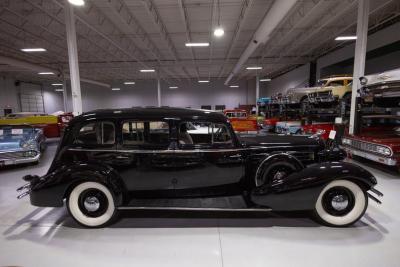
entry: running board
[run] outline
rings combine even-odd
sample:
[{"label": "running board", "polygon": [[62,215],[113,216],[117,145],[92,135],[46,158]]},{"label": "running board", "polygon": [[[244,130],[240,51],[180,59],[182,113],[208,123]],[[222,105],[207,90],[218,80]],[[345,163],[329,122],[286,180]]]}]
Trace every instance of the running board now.
[{"label": "running board", "polygon": [[272,209],[266,208],[247,208],[249,209],[243,208],[204,208],[184,207],[142,207],[124,206],[120,206],[122,207],[117,207],[118,210],[166,210],[187,211],[216,211],[231,212],[235,211],[244,212],[268,212],[272,211]]}]

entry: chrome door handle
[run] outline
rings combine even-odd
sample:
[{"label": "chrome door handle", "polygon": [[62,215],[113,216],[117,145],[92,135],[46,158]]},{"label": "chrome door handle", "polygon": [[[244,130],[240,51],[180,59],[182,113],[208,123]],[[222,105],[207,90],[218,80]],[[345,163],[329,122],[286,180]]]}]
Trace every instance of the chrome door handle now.
[{"label": "chrome door handle", "polygon": [[116,156],[116,159],[129,159],[129,157],[127,156]]},{"label": "chrome door handle", "polygon": [[229,156],[229,158],[239,158],[243,155],[239,154],[237,154]]}]

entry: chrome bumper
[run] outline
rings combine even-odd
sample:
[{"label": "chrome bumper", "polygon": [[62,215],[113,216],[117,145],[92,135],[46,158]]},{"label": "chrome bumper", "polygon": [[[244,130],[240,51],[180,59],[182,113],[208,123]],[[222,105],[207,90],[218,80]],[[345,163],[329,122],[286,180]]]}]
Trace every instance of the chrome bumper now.
[{"label": "chrome bumper", "polygon": [[359,156],[376,162],[390,166],[396,166],[398,163],[396,159],[390,158],[385,157],[381,156],[371,153],[359,150],[341,145],[340,148],[344,149],[348,154],[353,155]]},{"label": "chrome bumper", "polygon": [[17,199],[20,199],[30,194],[30,183],[28,183],[18,188],[17,191],[20,194],[17,197]]},{"label": "chrome bumper", "polygon": [[[3,166],[15,165],[20,164],[37,162],[40,158],[41,154],[39,152],[36,156],[32,157],[21,158],[5,159],[0,158],[0,167]],[[1,157],[1,153],[0,155]]]}]

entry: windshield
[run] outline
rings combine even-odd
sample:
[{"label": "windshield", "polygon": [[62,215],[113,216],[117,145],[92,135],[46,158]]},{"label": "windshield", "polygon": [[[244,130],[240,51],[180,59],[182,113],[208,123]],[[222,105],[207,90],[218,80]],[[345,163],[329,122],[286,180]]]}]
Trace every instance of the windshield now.
[{"label": "windshield", "polygon": [[0,140],[10,140],[14,139],[18,140],[20,139],[29,138],[34,132],[34,128],[30,127],[12,126],[0,126]]}]

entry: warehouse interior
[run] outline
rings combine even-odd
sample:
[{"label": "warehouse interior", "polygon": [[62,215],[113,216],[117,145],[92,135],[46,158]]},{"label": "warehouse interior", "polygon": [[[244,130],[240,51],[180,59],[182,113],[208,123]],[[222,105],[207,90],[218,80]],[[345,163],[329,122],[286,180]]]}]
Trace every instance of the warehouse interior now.
[{"label": "warehouse interior", "polygon": [[[0,266],[128,266],[132,265],[151,266],[266,266],[336,266],[341,263],[350,266],[399,266],[397,245],[400,240],[400,220],[397,190],[400,184],[400,0],[88,0],[0,0]],[[26,183],[21,178],[27,175],[45,176],[59,152],[64,131],[72,117],[88,116],[100,109],[123,110],[138,107],[165,107],[204,110],[226,114],[236,135],[290,136],[305,135],[320,138],[327,149],[341,148],[345,153],[345,161],[365,169],[375,177],[383,197],[377,201],[370,197],[365,214],[354,225],[339,228],[323,226],[310,217],[309,211],[289,212],[247,211],[152,210],[123,211],[115,223],[104,228],[87,229],[72,219],[66,207],[38,207],[30,204],[29,196],[18,199],[16,189]],[[34,126],[44,130],[37,162],[17,164],[17,159],[6,158],[10,144],[1,144],[6,128],[16,126],[10,119],[20,119],[19,125],[31,125],[34,116],[42,116],[58,127],[55,134],[46,121]],[[310,102],[323,96],[317,91],[328,85],[320,82],[342,79],[347,93],[332,99],[334,103]],[[314,128],[308,132],[304,126],[319,123],[333,128]],[[290,103],[289,96],[302,91],[306,92],[294,103]],[[246,114],[244,121],[228,114],[234,112]],[[254,128],[241,130],[236,121]],[[384,139],[386,128],[391,128],[391,138]],[[367,136],[362,131],[376,131],[374,136]],[[377,147],[389,150],[388,154],[379,151]],[[277,130],[280,121],[286,129]],[[370,146],[376,146],[376,151],[369,153]],[[380,86],[377,93],[372,80]]]}]

